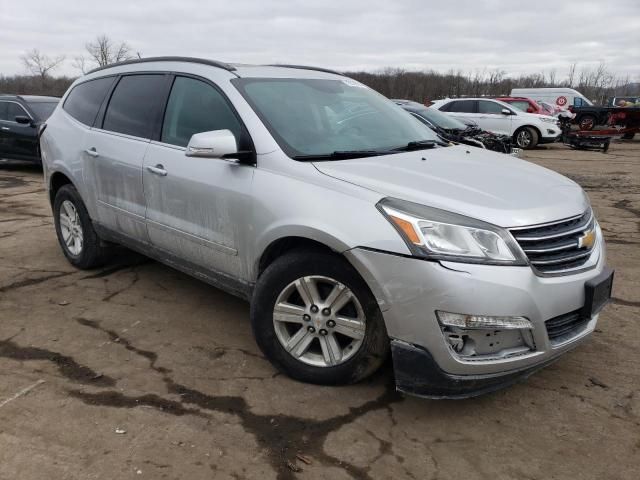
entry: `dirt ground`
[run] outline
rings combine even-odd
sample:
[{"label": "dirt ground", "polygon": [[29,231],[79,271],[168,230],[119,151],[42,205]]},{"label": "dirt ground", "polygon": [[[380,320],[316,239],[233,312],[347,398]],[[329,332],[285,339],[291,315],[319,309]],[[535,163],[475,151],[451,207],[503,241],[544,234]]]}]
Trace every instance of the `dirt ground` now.
[{"label": "dirt ground", "polygon": [[461,401],[431,401],[396,395],[388,367],[366,383],[338,389],[299,384],[276,372],[260,353],[252,339],[246,303],[160,264],[123,252],[113,263],[97,271],[77,271],[66,262],[57,243],[40,170],[9,163],[0,163],[0,479],[43,479],[297,479],[401,479],[638,479],[640,462],[640,140],[630,142],[613,144],[608,154],[572,151],[559,144],[527,152],[526,158],[570,176],[587,190],[607,238],[609,263],[617,270],[613,303],[602,313],[597,330],[587,342],[523,384],[480,398]]}]

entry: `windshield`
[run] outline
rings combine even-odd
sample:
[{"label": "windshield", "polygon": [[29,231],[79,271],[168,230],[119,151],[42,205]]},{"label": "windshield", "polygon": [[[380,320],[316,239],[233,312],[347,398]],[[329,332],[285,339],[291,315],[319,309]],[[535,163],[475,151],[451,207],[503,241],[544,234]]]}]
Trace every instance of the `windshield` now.
[{"label": "windshield", "polygon": [[414,110],[415,113],[429,121],[438,127],[449,130],[459,129],[460,130],[465,130],[468,126],[456,119],[446,114],[441,112],[434,108],[422,108],[424,109]]},{"label": "windshield", "polygon": [[378,93],[351,79],[244,78],[232,81],[264,123],[286,154],[293,158],[331,155],[337,152],[363,152],[379,154],[394,153],[392,149],[405,146],[412,142],[437,141],[437,137],[427,126],[415,121],[410,114]]},{"label": "windshield", "polygon": [[30,108],[35,114],[39,120],[43,121],[49,118],[51,114],[52,114],[58,103],[59,102],[33,102],[28,104]]}]

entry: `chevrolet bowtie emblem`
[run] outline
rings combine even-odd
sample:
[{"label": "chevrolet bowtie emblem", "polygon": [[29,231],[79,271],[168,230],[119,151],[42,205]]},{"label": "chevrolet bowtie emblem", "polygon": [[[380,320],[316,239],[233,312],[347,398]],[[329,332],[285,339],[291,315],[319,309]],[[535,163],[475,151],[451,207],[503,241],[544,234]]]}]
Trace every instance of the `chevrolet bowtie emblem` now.
[{"label": "chevrolet bowtie emblem", "polygon": [[592,248],[595,242],[595,232],[594,230],[590,230],[586,232],[585,232],[583,236],[581,236],[578,240],[578,247],[581,248]]}]

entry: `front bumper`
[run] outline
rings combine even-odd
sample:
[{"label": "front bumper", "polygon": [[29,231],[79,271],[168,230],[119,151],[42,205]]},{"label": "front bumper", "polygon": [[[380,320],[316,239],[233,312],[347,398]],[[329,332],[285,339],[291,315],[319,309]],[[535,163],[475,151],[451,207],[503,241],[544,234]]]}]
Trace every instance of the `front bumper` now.
[{"label": "front bumper", "polygon": [[495,391],[525,380],[536,371],[555,361],[557,356],[523,369],[498,374],[480,375],[456,375],[448,373],[441,369],[427,350],[396,340],[391,340],[391,347],[397,391],[417,396],[434,399],[462,399],[477,396]]},{"label": "front bumper", "polygon": [[[573,334],[559,342],[550,340],[544,321],[581,309],[585,302],[585,282],[599,275],[605,268],[604,244],[599,231],[599,243],[588,263],[589,269],[569,275],[550,277],[537,276],[530,267],[497,266],[428,261],[363,249],[354,249],[347,252],[347,257],[367,282],[379,303],[392,344],[397,386],[401,390],[424,396],[437,397],[471,396],[505,386],[553,361],[585,339],[595,328],[598,316],[594,315]],[[531,332],[534,348],[523,354],[498,358],[469,360],[458,355],[447,341],[435,314],[437,310],[466,314],[498,316],[524,316],[534,325]]]},{"label": "front bumper", "polygon": [[[558,129],[560,128],[554,128],[550,129],[544,133],[542,135],[539,139],[538,143],[540,144],[544,144],[553,143],[557,141],[561,138],[562,132]],[[553,133],[550,132],[552,129]]]}]

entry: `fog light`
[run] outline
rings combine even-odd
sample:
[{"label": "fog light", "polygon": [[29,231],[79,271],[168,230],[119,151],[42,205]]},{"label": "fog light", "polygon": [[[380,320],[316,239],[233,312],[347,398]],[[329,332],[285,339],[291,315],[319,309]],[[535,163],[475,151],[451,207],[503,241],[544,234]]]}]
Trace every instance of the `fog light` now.
[{"label": "fog light", "polygon": [[493,316],[475,315],[459,314],[441,311],[436,311],[437,318],[441,325],[446,326],[471,329],[531,329],[534,327],[527,318],[518,316]]}]

